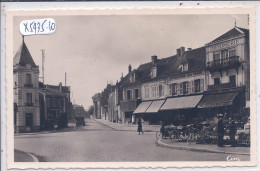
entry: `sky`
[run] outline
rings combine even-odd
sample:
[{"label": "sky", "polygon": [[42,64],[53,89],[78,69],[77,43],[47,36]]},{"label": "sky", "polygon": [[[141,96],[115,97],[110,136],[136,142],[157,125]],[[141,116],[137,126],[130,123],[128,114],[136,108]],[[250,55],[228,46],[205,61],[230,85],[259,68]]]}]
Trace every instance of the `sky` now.
[{"label": "sky", "polygon": [[[174,15],[120,15],[76,16],[52,16],[56,23],[56,33],[49,35],[39,35],[25,36],[24,40],[35,62],[40,68],[40,75],[41,77],[42,62],[41,49],[45,49],[45,62],[44,66],[45,84],[58,85],[61,81],[65,85],[65,71],[67,74],[67,86],[71,87],[71,96],[72,102],[84,106],[86,110],[92,103],[91,97],[96,93],[101,92],[106,86],[108,82],[116,83],[120,78],[122,74],[126,75],[128,71],[128,65],[131,64],[134,70],[140,65],[151,61],[151,56],[157,55],[159,59],[171,56],[176,54],[176,49],[182,46],[193,49],[201,47],[233,28],[235,24],[240,27],[249,29],[247,15],[180,15]],[[14,17],[14,49],[14,56],[22,42],[22,36],[19,30],[19,25],[21,21],[29,19],[51,18],[46,16],[28,17],[24,16],[22,17]]]}]

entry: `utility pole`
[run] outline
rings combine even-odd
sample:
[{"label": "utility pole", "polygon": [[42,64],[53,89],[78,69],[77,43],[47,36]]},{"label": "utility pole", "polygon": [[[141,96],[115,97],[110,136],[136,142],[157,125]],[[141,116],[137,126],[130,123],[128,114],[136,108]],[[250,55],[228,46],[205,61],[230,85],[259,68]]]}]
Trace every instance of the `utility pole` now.
[{"label": "utility pole", "polygon": [[45,49],[40,50],[42,51],[42,77],[41,77],[44,85],[44,70],[45,56]]},{"label": "utility pole", "polygon": [[66,86],[67,77],[66,72],[65,73],[65,88]]}]

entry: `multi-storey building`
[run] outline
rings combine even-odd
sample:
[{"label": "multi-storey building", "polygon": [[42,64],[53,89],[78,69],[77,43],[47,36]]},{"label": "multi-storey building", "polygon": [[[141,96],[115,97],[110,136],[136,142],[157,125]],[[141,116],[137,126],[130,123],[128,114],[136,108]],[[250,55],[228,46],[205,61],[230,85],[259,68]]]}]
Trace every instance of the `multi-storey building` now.
[{"label": "multi-storey building", "polygon": [[239,118],[243,117],[245,113],[244,108],[249,103],[250,99],[250,66],[249,43],[249,30],[241,28],[235,26],[235,27],[206,45],[206,66],[207,70],[206,74],[207,92],[205,92],[205,96],[202,100],[198,107],[203,109],[207,115],[215,115],[216,113],[220,113],[225,114],[229,117]]},{"label": "multi-storey building", "polygon": [[151,56],[151,62],[140,65],[137,69],[133,70],[129,64],[129,71],[127,75],[123,77],[117,86],[117,96],[114,91],[111,95],[112,102],[117,98],[120,100],[120,108],[121,112],[119,112],[123,122],[134,122],[136,117],[141,117],[150,123],[157,123],[162,120],[175,124],[187,124],[195,119],[206,121],[216,121],[218,114],[226,114],[226,116],[240,119],[247,114],[249,116],[250,88],[250,66],[249,43],[249,30],[237,27],[234,28],[202,47],[195,49],[188,48],[186,52],[184,47],[177,49],[176,55],[165,58],[159,59],[155,56]]},{"label": "multi-storey building", "polygon": [[25,43],[23,37],[23,41],[21,46],[15,55],[13,61],[13,78],[14,84],[13,82],[14,88],[14,124],[16,133],[27,132],[31,132],[40,131],[40,118],[39,95],[39,85],[38,81],[39,75],[39,66],[36,65]]},{"label": "multi-storey building", "polygon": [[205,61],[205,48],[191,49],[189,48],[186,52],[184,47],[177,49],[177,54],[168,58],[158,59],[156,55],[151,57],[152,61],[139,67],[145,68],[146,72],[143,72],[143,79],[141,83],[142,97],[141,95],[142,102],[134,112],[137,116],[141,114],[142,117],[150,123],[157,123],[161,120],[166,120],[170,122],[176,122],[180,120],[184,122],[192,117],[196,116],[195,108],[202,97],[202,92],[204,91],[205,83],[204,81],[205,77],[204,65]]},{"label": "multi-storey building", "polygon": [[139,67],[138,69],[134,70],[133,71],[131,65],[129,65],[128,69],[128,73],[125,77],[121,78],[121,80],[118,85],[118,96],[120,103],[120,117],[122,118],[122,122],[125,123],[135,123],[135,118],[133,114],[134,111],[139,104],[140,102],[139,103],[141,96],[141,92],[140,90],[143,71],[142,68]]},{"label": "multi-storey building", "polygon": [[64,86],[60,83],[59,86],[51,85],[43,85],[42,83],[39,91],[40,99],[40,108],[41,124],[41,128],[44,129],[53,129],[55,125],[56,125],[58,129],[67,127],[68,125],[69,114],[72,113],[72,108],[69,96],[70,91],[70,87]]}]

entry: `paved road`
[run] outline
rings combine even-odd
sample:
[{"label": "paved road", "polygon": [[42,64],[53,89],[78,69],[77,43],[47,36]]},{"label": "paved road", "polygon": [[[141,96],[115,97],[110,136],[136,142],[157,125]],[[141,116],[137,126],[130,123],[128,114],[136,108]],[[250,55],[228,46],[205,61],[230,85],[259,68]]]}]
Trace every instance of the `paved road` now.
[{"label": "paved road", "polygon": [[[171,149],[155,145],[155,136],[153,132],[148,132],[142,135],[137,135],[137,132],[119,131],[114,130],[93,120],[87,120],[87,123],[85,127],[81,127],[76,131],[61,132],[45,134],[23,135],[15,136],[15,149],[35,154],[36,156],[40,156],[43,160],[51,162],[84,162],[82,161],[95,162],[120,161],[225,161],[228,155],[226,154],[222,154],[199,152],[195,152]],[[249,160],[249,156],[237,155],[233,155],[233,157],[238,157],[242,160]]]}]

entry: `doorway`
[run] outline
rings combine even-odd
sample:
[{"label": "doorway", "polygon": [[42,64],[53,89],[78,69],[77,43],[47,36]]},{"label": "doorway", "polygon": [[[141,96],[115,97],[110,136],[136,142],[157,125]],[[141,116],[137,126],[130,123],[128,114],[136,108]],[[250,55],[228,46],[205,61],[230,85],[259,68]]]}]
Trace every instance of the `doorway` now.
[{"label": "doorway", "polygon": [[33,118],[32,113],[26,113],[26,132],[32,132],[33,122]]}]

